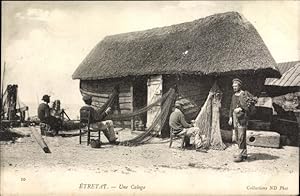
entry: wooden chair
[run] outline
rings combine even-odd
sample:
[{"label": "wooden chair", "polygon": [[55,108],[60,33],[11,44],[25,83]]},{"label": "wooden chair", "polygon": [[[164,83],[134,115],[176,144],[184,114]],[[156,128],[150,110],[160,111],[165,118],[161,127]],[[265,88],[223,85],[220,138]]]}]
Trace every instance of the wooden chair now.
[{"label": "wooden chair", "polygon": [[174,134],[174,130],[171,126],[170,131],[170,139],[169,148],[171,148],[173,141],[173,140],[182,138],[181,147],[183,150],[184,146],[184,138],[186,134],[184,133],[182,133]]},{"label": "wooden chair", "polygon": [[[86,139],[87,145],[89,145],[92,137],[97,137],[100,143],[100,129],[98,130],[94,130],[90,127],[91,123],[91,114],[90,110],[86,109],[81,109],[80,112],[80,118],[79,139],[79,143],[80,145],[83,141],[82,142],[82,137],[85,133],[83,132],[87,132],[87,141]],[[91,135],[91,132],[98,132],[98,134],[97,136]]]}]

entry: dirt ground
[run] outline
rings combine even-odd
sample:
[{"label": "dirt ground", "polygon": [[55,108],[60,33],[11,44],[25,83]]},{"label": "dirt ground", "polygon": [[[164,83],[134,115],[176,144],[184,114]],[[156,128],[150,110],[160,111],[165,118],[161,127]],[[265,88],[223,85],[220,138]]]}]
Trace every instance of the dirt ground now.
[{"label": "dirt ground", "polygon": [[[102,178],[102,183],[111,185],[110,189],[104,188],[103,193],[114,193],[118,192],[126,194],[149,193],[169,193],[174,192],[178,194],[189,193],[213,193],[209,191],[219,191],[223,194],[238,193],[233,190],[248,192],[250,194],[258,193],[258,187],[265,186],[269,189],[271,185],[288,187],[288,190],[268,191],[263,194],[292,194],[299,191],[297,180],[299,175],[299,147],[284,146],[282,149],[267,148],[248,146],[249,158],[243,163],[234,163],[232,157],[237,147],[231,144],[223,151],[210,150],[206,153],[197,152],[193,150],[179,150],[180,140],[173,141],[172,149],[168,147],[169,143],[168,139],[155,138],[148,144],[133,147],[105,145],[98,149],[92,148],[84,144],[79,145],[79,137],[50,137],[44,138],[52,153],[45,154],[32,136],[18,139],[15,143],[7,142],[1,142],[1,187],[7,187],[1,189],[1,193],[23,193],[27,191],[38,194],[42,184],[47,185],[45,194],[61,193],[61,191],[70,190],[81,193],[94,193],[91,187],[87,191],[85,186],[80,187],[80,183],[89,182],[96,184]],[[120,141],[137,136],[128,129],[118,131]],[[120,184],[129,183],[130,190],[123,191]],[[132,184],[142,183],[137,190],[133,189]],[[218,187],[211,188],[211,182],[220,183]],[[202,182],[202,186],[195,186],[195,182]],[[101,135],[101,141],[106,142],[105,136]],[[30,133],[29,128],[21,128],[26,132]],[[240,183],[236,178],[243,179]],[[67,186],[64,180],[68,180]],[[19,187],[18,190],[11,187]],[[186,187],[190,187],[186,193]],[[177,187],[178,182],[181,186]],[[32,186],[36,188],[27,188]]]}]

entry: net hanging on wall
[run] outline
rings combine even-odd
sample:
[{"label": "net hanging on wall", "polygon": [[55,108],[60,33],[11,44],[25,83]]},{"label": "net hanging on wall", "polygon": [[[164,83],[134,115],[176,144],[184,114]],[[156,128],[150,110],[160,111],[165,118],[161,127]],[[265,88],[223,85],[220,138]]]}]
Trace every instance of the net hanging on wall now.
[{"label": "net hanging on wall", "polygon": [[[152,137],[156,136],[155,132],[157,133],[161,132],[167,120],[176,96],[175,90],[174,89],[170,89],[166,94],[164,97],[166,97],[164,102],[163,103],[161,111],[156,116],[153,122],[149,128],[146,131],[132,139],[124,141],[121,142],[120,145],[133,146],[139,145],[145,143],[151,139]],[[155,130],[155,128],[158,124],[159,122],[160,124],[158,131]]]}]

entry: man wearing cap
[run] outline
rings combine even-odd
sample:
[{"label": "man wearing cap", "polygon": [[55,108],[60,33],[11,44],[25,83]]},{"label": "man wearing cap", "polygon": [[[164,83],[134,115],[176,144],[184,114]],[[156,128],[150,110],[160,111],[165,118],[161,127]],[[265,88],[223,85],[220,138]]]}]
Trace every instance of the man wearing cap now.
[{"label": "man wearing cap", "polygon": [[[175,108],[173,112],[171,114],[169,120],[169,126],[172,128],[173,134],[177,135],[180,134],[180,135],[183,134],[184,136],[184,141],[185,147],[191,147],[190,140],[191,136],[194,136],[194,143],[195,145],[199,143],[200,141],[197,140],[202,139],[198,137],[199,130],[200,131],[198,127],[194,127],[194,125],[186,122],[183,112],[183,103],[180,101],[176,101],[175,104]],[[205,152],[205,149],[201,149],[201,151]]]},{"label": "man wearing cap", "polygon": [[[50,103],[50,97],[49,95],[45,95],[42,97],[42,101],[44,101],[39,105],[38,110],[38,118],[40,119],[41,125],[41,129],[52,129],[55,131],[55,135],[58,135],[58,132],[60,128],[62,125],[62,121],[59,119],[55,118],[55,117],[50,115],[50,108],[48,104]],[[42,134],[44,134],[43,132],[42,130]]]},{"label": "man wearing cap", "polygon": [[239,150],[237,155],[234,155],[234,161],[236,162],[240,162],[246,159],[247,157],[246,133],[248,117],[248,107],[246,101],[243,96],[244,96],[245,92],[241,89],[242,83],[241,79],[236,78],[232,80],[232,85],[234,93],[232,97],[230,108],[229,120],[228,124],[233,126],[234,128],[233,139],[236,143],[237,142]]},{"label": "man wearing cap", "polygon": [[108,114],[111,110],[111,108],[109,107],[103,112],[100,111],[96,108],[91,105],[92,103],[92,97],[88,95],[84,95],[86,96],[83,96],[83,101],[84,101],[86,105],[82,107],[81,107],[80,111],[81,115],[83,113],[81,112],[88,111],[90,112],[91,124],[91,128],[97,130],[101,129],[99,130],[103,131],[104,134],[108,140],[110,144],[117,144],[119,143],[117,140],[116,134],[114,130],[113,122],[110,120],[103,121],[103,120]]}]

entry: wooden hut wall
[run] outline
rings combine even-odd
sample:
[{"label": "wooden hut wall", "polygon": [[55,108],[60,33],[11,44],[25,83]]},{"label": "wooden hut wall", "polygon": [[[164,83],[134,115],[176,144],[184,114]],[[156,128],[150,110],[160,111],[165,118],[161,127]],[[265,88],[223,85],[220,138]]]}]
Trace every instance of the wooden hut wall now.
[{"label": "wooden hut wall", "polygon": [[[113,91],[115,86],[119,85],[119,98],[115,103],[112,108],[112,109],[115,114],[122,113],[120,114],[128,113],[132,112],[133,108],[132,103],[132,93],[131,80],[127,78],[121,78],[123,79],[117,79],[94,80],[81,80],[80,83],[80,90],[82,94],[83,95],[87,94],[91,96],[92,96],[92,105],[93,105],[100,108],[108,99],[110,95],[111,95]],[[123,121],[115,121],[114,123],[117,125],[126,126],[124,127],[129,127],[131,126],[131,122],[130,120],[127,120]]]},{"label": "wooden hut wall", "polygon": [[188,121],[194,119],[195,119],[206,99],[210,89],[216,79],[220,88],[223,93],[222,98],[222,105],[220,110],[221,122],[221,127],[225,129],[229,128],[227,124],[229,115],[229,111],[231,99],[233,93],[232,84],[232,78],[238,77],[243,80],[243,89],[247,90],[255,96],[259,96],[264,86],[265,77],[260,75],[252,76],[225,76],[214,78],[216,77],[204,76],[197,76],[187,75],[179,76],[166,75],[164,78],[164,85],[163,89],[164,93],[170,88],[177,84],[179,95],[179,100],[182,100],[184,103],[184,112]]},{"label": "wooden hut wall", "polygon": [[175,85],[177,86],[178,92],[179,97],[176,99],[182,101],[184,104],[184,112],[188,121],[194,119],[195,119],[206,99],[207,99],[208,93],[213,84],[214,81],[212,77],[204,76],[195,76],[191,75],[175,76],[170,75],[164,77],[164,93],[168,90]]},{"label": "wooden hut wall", "polygon": [[[177,86],[180,100],[184,103],[184,112],[188,121],[195,118],[200,110],[206,99],[209,91],[215,80],[215,78],[210,76],[182,75],[163,75],[163,93],[165,93],[172,87]],[[120,79],[90,80],[81,80],[80,84],[80,88],[82,95],[87,94],[92,96],[93,100],[93,105],[100,107],[107,101],[110,94],[112,93],[114,86],[119,85],[120,91],[119,100],[118,98],[119,103],[114,105],[113,109],[115,113],[128,113],[134,110],[133,105],[133,98],[134,86],[132,80],[129,78],[124,78]],[[232,86],[232,78],[238,77],[243,80],[243,89],[247,90],[257,97],[264,87],[265,77],[257,75],[259,76],[223,76],[217,78],[218,84],[223,94],[222,98],[221,117],[221,127],[225,129],[228,128],[227,124],[231,99],[233,93]],[[132,122],[129,120],[122,122],[116,122],[114,123],[129,127],[132,126]],[[168,128],[166,128],[166,133],[160,133],[163,135],[168,134]],[[118,104],[120,108],[118,111]]]}]

